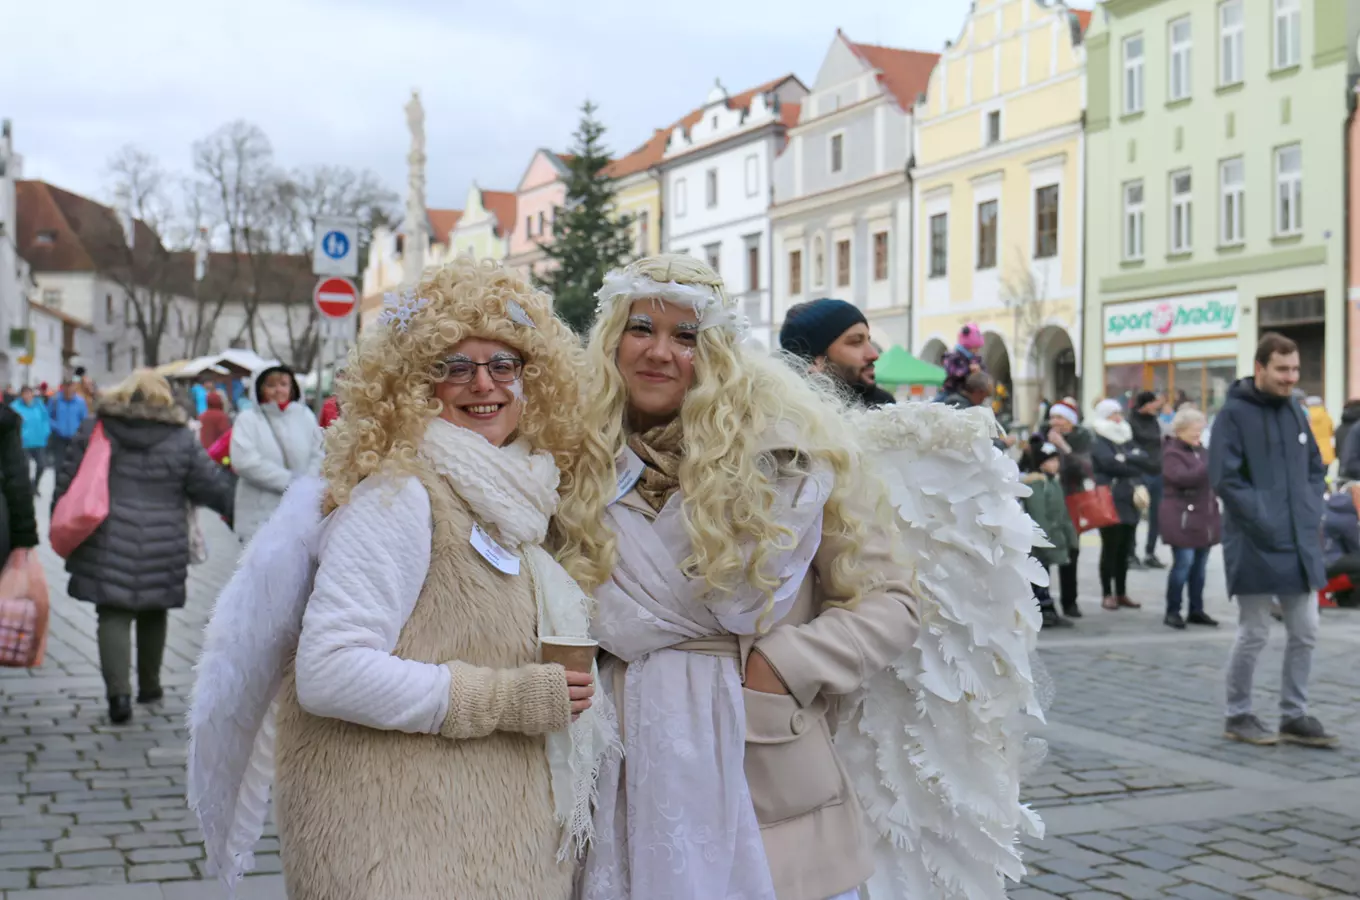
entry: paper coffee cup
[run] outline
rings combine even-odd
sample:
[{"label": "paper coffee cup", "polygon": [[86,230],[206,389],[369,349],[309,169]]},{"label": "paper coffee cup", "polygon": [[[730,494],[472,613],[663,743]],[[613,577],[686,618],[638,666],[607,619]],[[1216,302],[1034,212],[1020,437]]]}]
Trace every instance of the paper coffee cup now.
[{"label": "paper coffee cup", "polygon": [[590,673],[598,648],[598,642],[587,638],[560,636],[543,636],[541,640],[541,661],[546,664],[556,663],[571,671]]}]

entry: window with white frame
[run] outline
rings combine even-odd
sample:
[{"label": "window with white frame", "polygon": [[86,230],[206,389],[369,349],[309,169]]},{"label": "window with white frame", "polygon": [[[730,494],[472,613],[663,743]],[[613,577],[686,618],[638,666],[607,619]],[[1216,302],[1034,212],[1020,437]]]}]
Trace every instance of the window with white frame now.
[{"label": "window with white frame", "polygon": [[994,199],[977,204],[977,253],[976,268],[980,270],[995,268],[997,259],[997,225],[998,201]]},{"label": "window with white frame", "polygon": [[851,243],[849,239],[836,242],[836,286],[841,287],[849,287],[851,280]]},{"label": "window with white frame", "polygon": [[707,170],[705,179],[706,191],[706,206],[710,208],[716,207],[718,203],[718,170],[715,168]]},{"label": "window with white frame", "polygon": [[1124,210],[1123,215],[1123,256],[1126,261],[1142,260],[1144,253],[1144,185],[1142,179],[1125,183],[1123,193]]},{"label": "window with white frame", "polygon": [[999,143],[1001,140],[1001,114],[1000,110],[992,110],[986,113],[985,126],[985,144],[989,146]]},{"label": "window with white frame", "polygon": [[1300,233],[1302,229],[1302,180],[1301,147],[1297,144],[1280,148],[1276,152],[1276,173],[1277,197],[1276,230],[1278,235],[1292,235]]},{"label": "window with white frame", "polygon": [[929,242],[930,257],[929,274],[932,278],[945,276],[947,272],[947,212],[930,216],[929,223],[930,244]]},{"label": "window with white frame", "polygon": [[1274,69],[1284,69],[1300,65],[1301,56],[1301,25],[1300,0],[1273,0],[1274,10]]},{"label": "window with white frame", "polygon": [[829,149],[830,171],[834,173],[842,172],[844,160],[843,156],[844,146],[844,137],[843,133],[837,133],[830,136]]},{"label": "window with white frame", "polygon": [[759,183],[758,158],[756,154],[751,154],[746,157],[745,162],[745,182],[746,196],[753,197],[757,195],[759,191]]},{"label": "window with white frame", "polygon": [[802,250],[793,250],[788,253],[789,275],[789,288],[790,294],[796,296],[801,294],[803,290]]},{"label": "window with white frame", "polygon": [[1244,44],[1244,16],[1242,4],[1243,0],[1224,0],[1219,6],[1219,28],[1220,32],[1219,53],[1219,82],[1221,86],[1237,84],[1243,80],[1244,66],[1243,48]]},{"label": "window with white frame", "polygon": [[640,255],[646,255],[649,251],[649,210],[642,210],[637,217],[637,253]]},{"label": "window with white frame", "polygon": [[703,248],[705,263],[716,273],[721,274],[720,263],[721,243],[713,243],[704,246]]},{"label": "window with white frame", "polygon": [[814,239],[813,262],[813,287],[820,288],[825,285],[825,270],[824,247],[823,238],[819,235]]},{"label": "window with white frame", "polygon": [[1037,188],[1034,195],[1035,223],[1035,237],[1034,254],[1035,258],[1050,258],[1058,255],[1059,211],[1059,185],[1055,184]]},{"label": "window with white frame", "polygon": [[1141,112],[1144,106],[1144,45],[1143,38],[1141,34],[1127,37],[1123,43],[1123,114],[1131,114]]},{"label": "window with white frame", "polygon": [[673,191],[674,193],[673,201],[676,217],[683,217],[686,213],[686,198],[687,188],[686,179],[680,178],[675,183]]},{"label": "window with white frame", "polygon": [[1192,186],[1191,173],[1186,170],[1174,173],[1170,177],[1170,186],[1171,202],[1170,208],[1169,249],[1172,254],[1187,253],[1192,249]]},{"label": "window with white frame", "polygon": [[1169,23],[1168,30],[1169,46],[1168,99],[1172,101],[1187,99],[1191,94],[1191,21],[1189,16],[1184,16]]},{"label": "window with white frame", "polygon": [[1243,160],[1240,156],[1222,161],[1220,167],[1220,244],[1226,246],[1238,245],[1244,241],[1244,167]]}]

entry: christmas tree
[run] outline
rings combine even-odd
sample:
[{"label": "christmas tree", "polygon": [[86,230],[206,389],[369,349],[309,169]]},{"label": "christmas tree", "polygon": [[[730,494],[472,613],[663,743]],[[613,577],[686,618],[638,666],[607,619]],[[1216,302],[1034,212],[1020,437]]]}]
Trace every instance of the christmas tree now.
[{"label": "christmas tree", "polygon": [[581,108],[582,115],[568,162],[569,172],[565,207],[557,210],[551,242],[541,244],[549,263],[537,277],[541,286],[553,295],[557,314],[575,330],[583,334],[593,322],[596,302],[594,296],[608,271],[623,264],[634,253],[630,218],[614,215],[614,183],[603,171],[610,160],[602,140],[606,128],[595,118],[596,107],[588,100]]}]

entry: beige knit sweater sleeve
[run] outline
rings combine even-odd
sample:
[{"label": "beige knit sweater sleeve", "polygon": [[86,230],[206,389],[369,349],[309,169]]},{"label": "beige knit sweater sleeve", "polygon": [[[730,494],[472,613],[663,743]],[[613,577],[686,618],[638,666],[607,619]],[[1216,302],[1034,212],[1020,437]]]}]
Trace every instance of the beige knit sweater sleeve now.
[{"label": "beige knit sweater sleeve", "polygon": [[511,669],[485,668],[454,661],[446,664],[451,673],[449,701],[446,716],[440,728],[440,735],[455,739],[480,738],[499,730],[529,734],[542,734],[567,728],[571,715],[571,702],[564,668],[559,665],[531,664]]}]

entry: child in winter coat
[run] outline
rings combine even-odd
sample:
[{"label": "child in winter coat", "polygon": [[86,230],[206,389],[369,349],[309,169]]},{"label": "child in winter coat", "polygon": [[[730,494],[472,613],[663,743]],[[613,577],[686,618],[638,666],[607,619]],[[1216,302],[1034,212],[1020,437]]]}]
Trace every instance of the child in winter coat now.
[{"label": "child in winter coat", "polygon": [[960,393],[965,381],[972,372],[987,372],[980,354],[984,344],[984,338],[980,327],[975,323],[967,323],[960,329],[956,346],[942,357],[942,365],[946,371],[946,376],[940,394],[945,395]]},{"label": "child in winter coat", "polygon": [[[1057,447],[1051,443],[1044,443],[1034,452],[1038,470],[1025,476],[1023,481],[1031,490],[1031,495],[1022,501],[1025,510],[1043,530],[1053,547],[1033,547],[1030,553],[1049,571],[1052,566],[1065,564],[1078,544],[1078,536],[1067,510],[1064,491],[1059,478],[1061,458]],[[1034,585],[1034,593],[1040,605],[1044,627],[1069,627],[1074,623],[1059,615],[1047,586]]]}]

